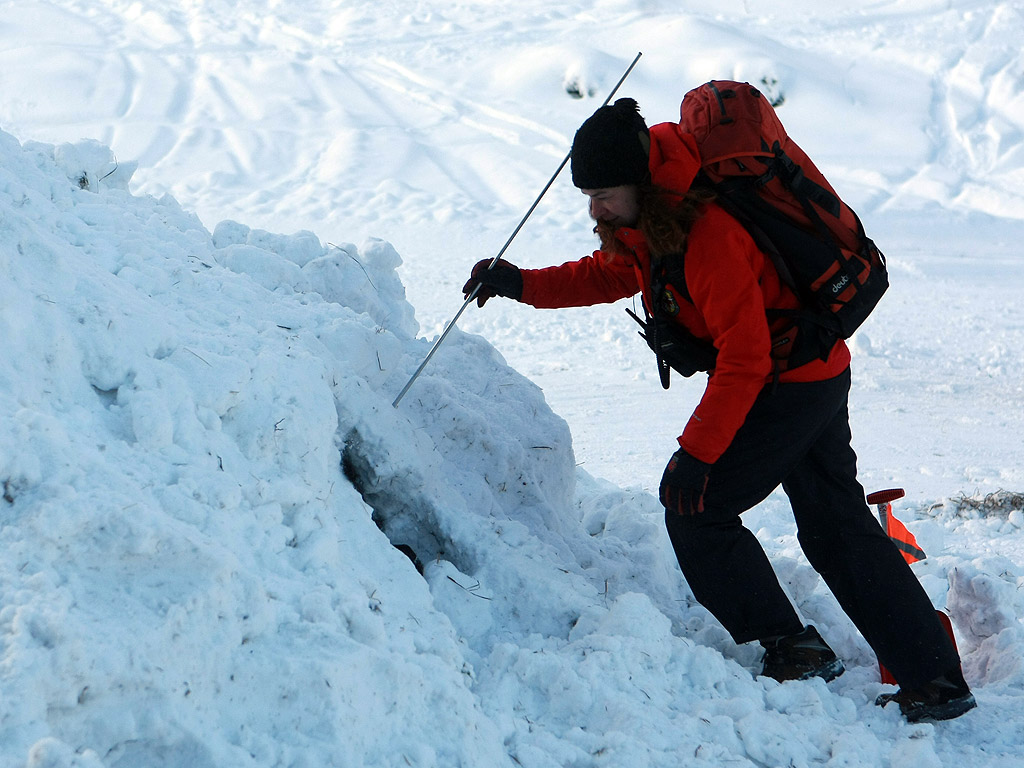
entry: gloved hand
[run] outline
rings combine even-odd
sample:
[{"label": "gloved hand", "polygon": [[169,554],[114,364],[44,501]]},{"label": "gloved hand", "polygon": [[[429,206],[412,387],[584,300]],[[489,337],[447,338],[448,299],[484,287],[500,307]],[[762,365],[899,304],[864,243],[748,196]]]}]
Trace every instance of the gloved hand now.
[{"label": "gloved hand", "polygon": [[488,269],[491,259],[485,259],[478,262],[473,268],[471,276],[463,288],[464,297],[468,298],[476,286],[480,286],[476,296],[478,306],[483,307],[487,300],[495,296],[500,296],[517,300],[521,299],[523,288],[523,281],[519,268],[503,259],[499,259],[492,268]]},{"label": "gloved hand", "polygon": [[703,497],[708,481],[708,475],[711,465],[695,458],[680,447],[673,455],[664,471],[659,490],[659,498],[666,509],[682,514],[691,515],[703,512],[704,508]]}]

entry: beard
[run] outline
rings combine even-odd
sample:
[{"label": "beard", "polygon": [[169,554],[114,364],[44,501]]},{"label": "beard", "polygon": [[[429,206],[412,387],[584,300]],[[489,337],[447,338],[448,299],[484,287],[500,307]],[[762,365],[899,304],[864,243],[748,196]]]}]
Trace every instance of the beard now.
[{"label": "beard", "polygon": [[[656,188],[641,186],[640,191],[638,221],[631,225],[642,232],[652,257],[658,258],[671,253],[684,253],[691,227],[701,213],[705,205],[714,199],[714,193],[710,189],[691,188],[684,196]],[[593,230],[599,239],[602,251],[615,255],[625,254],[630,250],[615,234],[623,226],[606,220],[598,220]]]},{"label": "beard", "polygon": [[619,227],[611,222],[602,219],[597,221],[593,230],[598,237],[600,244],[600,249],[604,252],[617,255],[625,253],[628,249],[626,245],[615,235]]}]

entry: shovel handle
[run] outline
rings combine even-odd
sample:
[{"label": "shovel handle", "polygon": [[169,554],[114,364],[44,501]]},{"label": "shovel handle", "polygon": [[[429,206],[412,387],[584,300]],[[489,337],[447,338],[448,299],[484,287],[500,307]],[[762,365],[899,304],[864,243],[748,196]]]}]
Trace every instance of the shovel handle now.
[{"label": "shovel handle", "polygon": [[868,504],[873,505],[881,505],[890,503],[906,495],[903,488],[894,488],[874,492],[867,495],[866,499]]}]

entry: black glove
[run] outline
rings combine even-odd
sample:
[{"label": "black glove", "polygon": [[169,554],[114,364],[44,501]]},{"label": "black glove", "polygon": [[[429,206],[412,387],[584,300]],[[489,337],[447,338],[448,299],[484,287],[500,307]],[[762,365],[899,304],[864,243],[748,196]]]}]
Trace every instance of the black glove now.
[{"label": "black glove", "polygon": [[708,475],[711,465],[693,457],[681,448],[674,453],[665,470],[659,489],[659,498],[666,509],[690,516],[704,511],[703,496],[708,480]]},{"label": "black glove", "polygon": [[479,285],[479,289],[476,296],[478,306],[483,307],[487,300],[495,296],[500,296],[517,300],[521,299],[523,288],[523,281],[519,268],[507,261],[500,259],[488,270],[491,260],[485,259],[478,262],[473,268],[471,277],[463,287],[464,296],[468,298],[474,289]]}]

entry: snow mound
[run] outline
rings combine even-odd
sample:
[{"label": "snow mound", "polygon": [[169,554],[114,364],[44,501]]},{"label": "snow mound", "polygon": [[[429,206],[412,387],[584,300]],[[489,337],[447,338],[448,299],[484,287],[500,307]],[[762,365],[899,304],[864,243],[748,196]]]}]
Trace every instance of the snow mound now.
[{"label": "snow mound", "polygon": [[[0,132],[0,333],[6,342],[6,364],[0,371],[0,405],[8,415],[0,429],[0,766],[55,768],[374,765],[432,766],[699,765],[887,764],[908,757],[934,765],[952,742],[871,705],[880,687],[871,655],[807,566],[785,550],[777,559],[785,584],[852,665],[831,689],[820,681],[781,685],[757,676],[756,649],[736,647],[693,601],[674,563],[654,497],[599,481],[576,468],[568,427],[546,404],[542,393],[481,338],[455,330],[397,410],[392,400],[428,351],[396,271],[402,260],[388,242],[324,244],[310,231],[283,236],[224,220],[211,232],[173,199],[131,194],[130,169],[95,141],[68,145],[25,144]],[[1020,684],[1019,568],[1012,562],[954,564],[941,557],[921,570],[928,589],[944,598],[964,631],[971,678],[1009,696]]]},{"label": "snow mound", "polygon": [[[457,333],[414,393],[413,420],[391,408],[393,394],[425,350],[396,271],[401,259],[387,242],[324,246],[310,233],[280,236],[224,221],[212,234],[171,198],[134,197],[127,189],[131,171],[95,142],[58,146],[27,144],[0,133],[0,330],[7,345],[0,390],[5,419],[0,435],[0,475],[4,490],[0,576],[1,740],[4,755],[35,766],[305,764],[299,755],[350,753],[358,764],[385,764],[403,753],[420,763],[456,764],[466,753],[491,766],[508,763],[501,739],[473,695],[464,644],[411,562],[393,546],[388,534],[412,544],[437,575],[484,571],[502,536],[522,540],[551,527],[572,498],[574,466],[567,427],[545,407],[539,391],[512,371],[481,341]],[[362,460],[373,457],[374,476],[360,480],[372,509],[341,473],[344,437],[358,434]],[[427,413],[438,414],[434,434],[423,431]],[[567,605],[549,623],[569,625]],[[531,513],[504,520],[512,504]]]}]

